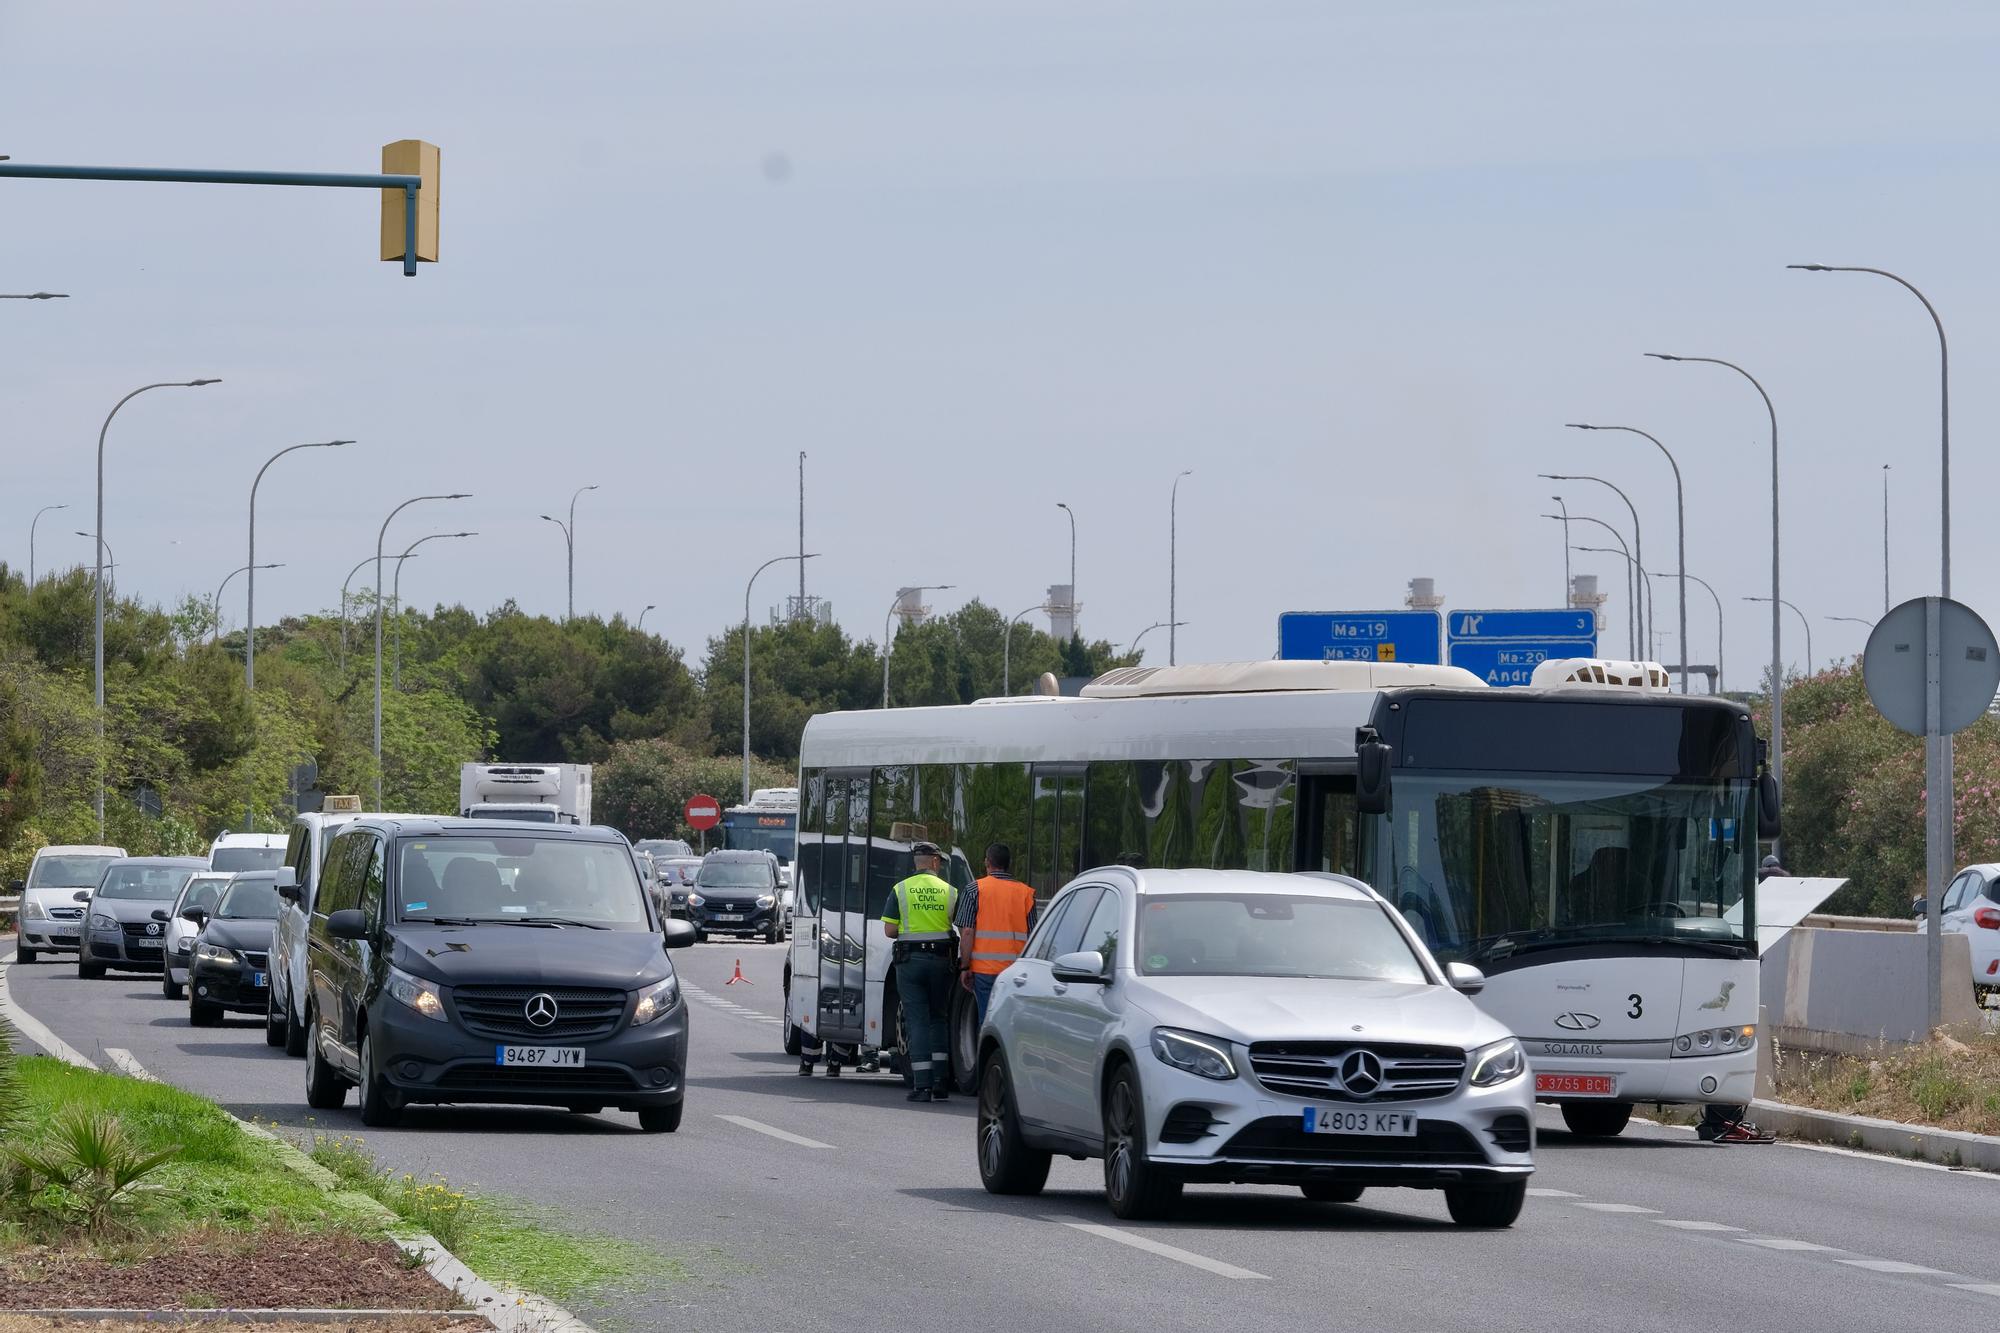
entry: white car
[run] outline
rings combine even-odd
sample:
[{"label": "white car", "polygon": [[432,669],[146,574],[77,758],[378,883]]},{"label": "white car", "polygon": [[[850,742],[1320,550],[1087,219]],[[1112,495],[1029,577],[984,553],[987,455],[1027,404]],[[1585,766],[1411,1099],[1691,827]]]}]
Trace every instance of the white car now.
[{"label": "white car", "polygon": [[1508,1227],[1520,1213],[1533,1163],[1533,1085],[1522,1044],[1466,997],[1484,984],[1476,968],[1441,968],[1398,914],[1366,885],[1343,876],[1223,871],[1155,871],[1116,867],[1089,871],[1064,889],[1042,914],[1022,956],[999,976],[980,1040],[976,1150],[982,1182],[994,1194],[1039,1193],[1055,1153],[1103,1158],[1107,1204],[1122,1219],[1170,1212],[1187,1182],[1291,1184],[1315,1201],[1348,1203],[1376,1185],[1443,1190],[1452,1220],[1473,1227]]},{"label": "white car", "polygon": [[16,958],[23,964],[34,963],[41,953],[77,953],[85,909],[74,900],[78,890],[94,890],[109,864],[126,856],[124,849],[106,845],[60,845],[40,848],[34,855],[25,879],[9,886],[22,897],[17,914]]},{"label": "white car", "polygon": [[[1987,863],[1968,867],[1952,880],[1939,904],[1942,934],[1963,934],[1968,938],[1976,996],[1983,1000],[2000,995],[2000,864]],[[1927,932],[1926,904],[1920,898],[1914,906],[1919,934]]]},{"label": "white car", "polygon": [[226,832],[217,836],[212,844],[209,859],[212,870],[232,872],[273,869],[284,862],[288,836],[280,833],[236,833]]},{"label": "white car", "polygon": [[196,938],[200,932],[200,926],[182,917],[182,912],[189,907],[201,907],[213,913],[223,893],[239,872],[206,871],[193,874],[167,911],[162,989],[167,999],[177,1000],[183,998]]}]

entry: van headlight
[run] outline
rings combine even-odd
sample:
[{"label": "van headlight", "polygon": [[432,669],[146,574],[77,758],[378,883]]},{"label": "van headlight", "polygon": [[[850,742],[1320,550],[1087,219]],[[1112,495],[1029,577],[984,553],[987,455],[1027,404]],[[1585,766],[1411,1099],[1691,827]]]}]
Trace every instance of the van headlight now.
[{"label": "van headlight", "polygon": [[438,1021],[445,1021],[446,1017],[440,987],[435,983],[390,967],[385,990],[390,997],[424,1017]]},{"label": "van headlight", "polygon": [[1523,1074],[1528,1066],[1523,1046],[1516,1038],[1508,1037],[1475,1050],[1469,1061],[1471,1086],[1489,1087],[1504,1083]]},{"label": "van headlight", "polygon": [[1168,1065],[1207,1079],[1226,1081],[1237,1077],[1237,1072],[1225,1043],[1218,1039],[1165,1027],[1154,1029],[1151,1036],[1151,1048],[1156,1057]]},{"label": "van headlight", "polygon": [[647,1024],[671,1011],[679,1001],[678,977],[670,976],[639,992],[633,1015],[632,1024],[636,1026]]},{"label": "van headlight", "polygon": [[705,899],[699,893],[691,892],[686,897],[686,904],[691,907],[700,907],[704,905]]}]

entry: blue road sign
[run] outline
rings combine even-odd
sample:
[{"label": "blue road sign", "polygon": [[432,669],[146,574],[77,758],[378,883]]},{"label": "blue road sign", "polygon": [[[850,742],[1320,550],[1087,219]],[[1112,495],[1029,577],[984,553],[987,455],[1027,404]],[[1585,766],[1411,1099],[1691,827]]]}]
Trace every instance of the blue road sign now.
[{"label": "blue road sign", "polygon": [[1441,614],[1432,610],[1402,610],[1394,611],[1329,613],[1283,612],[1279,620],[1279,657],[1286,660],[1396,662],[1436,665],[1440,662]]},{"label": "blue road sign", "polygon": [[1584,642],[1477,642],[1455,641],[1450,646],[1450,665],[1467,670],[1480,677],[1489,687],[1529,686],[1535,668],[1547,660],[1593,655],[1593,650]]},{"label": "blue road sign", "polygon": [[1451,611],[1447,617],[1447,635],[1450,642],[1499,640],[1586,641],[1594,645],[1598,631],[1596,611],[1588,609],[1565,610],[1525,610]]}]

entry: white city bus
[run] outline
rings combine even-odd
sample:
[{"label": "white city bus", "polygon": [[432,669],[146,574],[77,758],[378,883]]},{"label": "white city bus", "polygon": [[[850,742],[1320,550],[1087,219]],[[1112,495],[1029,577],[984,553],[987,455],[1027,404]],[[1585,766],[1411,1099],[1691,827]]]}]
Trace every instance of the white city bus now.
[{"label": "white city bus", "polygon": [[[1758,1002],[1756,863],[1761,809],[1767,837],[1775,828],[1775,801],[1747,710],[1723,699],[1667,693],[1660,670],[1627,663],[1546,663],[1532,688],[1492,689],[1458,668],[1377,663],[1265,662],[1114,670],[1073,697],[1024,696],[962,706],[823,714],[808,722],[801,746],[797,928],[786,968],[789,1050],[807,1033],[839,1045],[901,1050],[890,948],[878,919],[890,887],[910,870],[909,843],[923,837],[948,850],[947,876],[967,883],[988,843],[1005,841],[1041,901],[1085,868],[1122,861],[1153,866],[1342,871],[1372,883],[1402,911],[1441,962],[1466,961],[1488,974],[1480,1003],[1528,1043],[1539,1092],[1579,1134],[1617,1134],[1636,1103],[1748,1102],[1753,1092]],[[976,1035],[962,994],[954,1016],[953,1074],[969,1088]]]}]

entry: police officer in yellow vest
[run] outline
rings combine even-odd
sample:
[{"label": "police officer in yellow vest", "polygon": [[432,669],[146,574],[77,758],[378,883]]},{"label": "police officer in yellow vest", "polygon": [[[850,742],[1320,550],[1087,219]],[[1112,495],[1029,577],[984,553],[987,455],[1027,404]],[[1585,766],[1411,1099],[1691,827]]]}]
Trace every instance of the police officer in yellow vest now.
[{"label": "police officer in yellow vest", "polygon": [[913,1086],[908,1101],[948,1101],[949,1061],[947,1046],[952,984],[956,969],[956,941],[952,926],[959,890],[938,875],[943,857],[937,845],[920,841],[911,847],[916,872],[895,885],[884,908],[884,932],[894,943],[896,986],[906,1026]]}]

